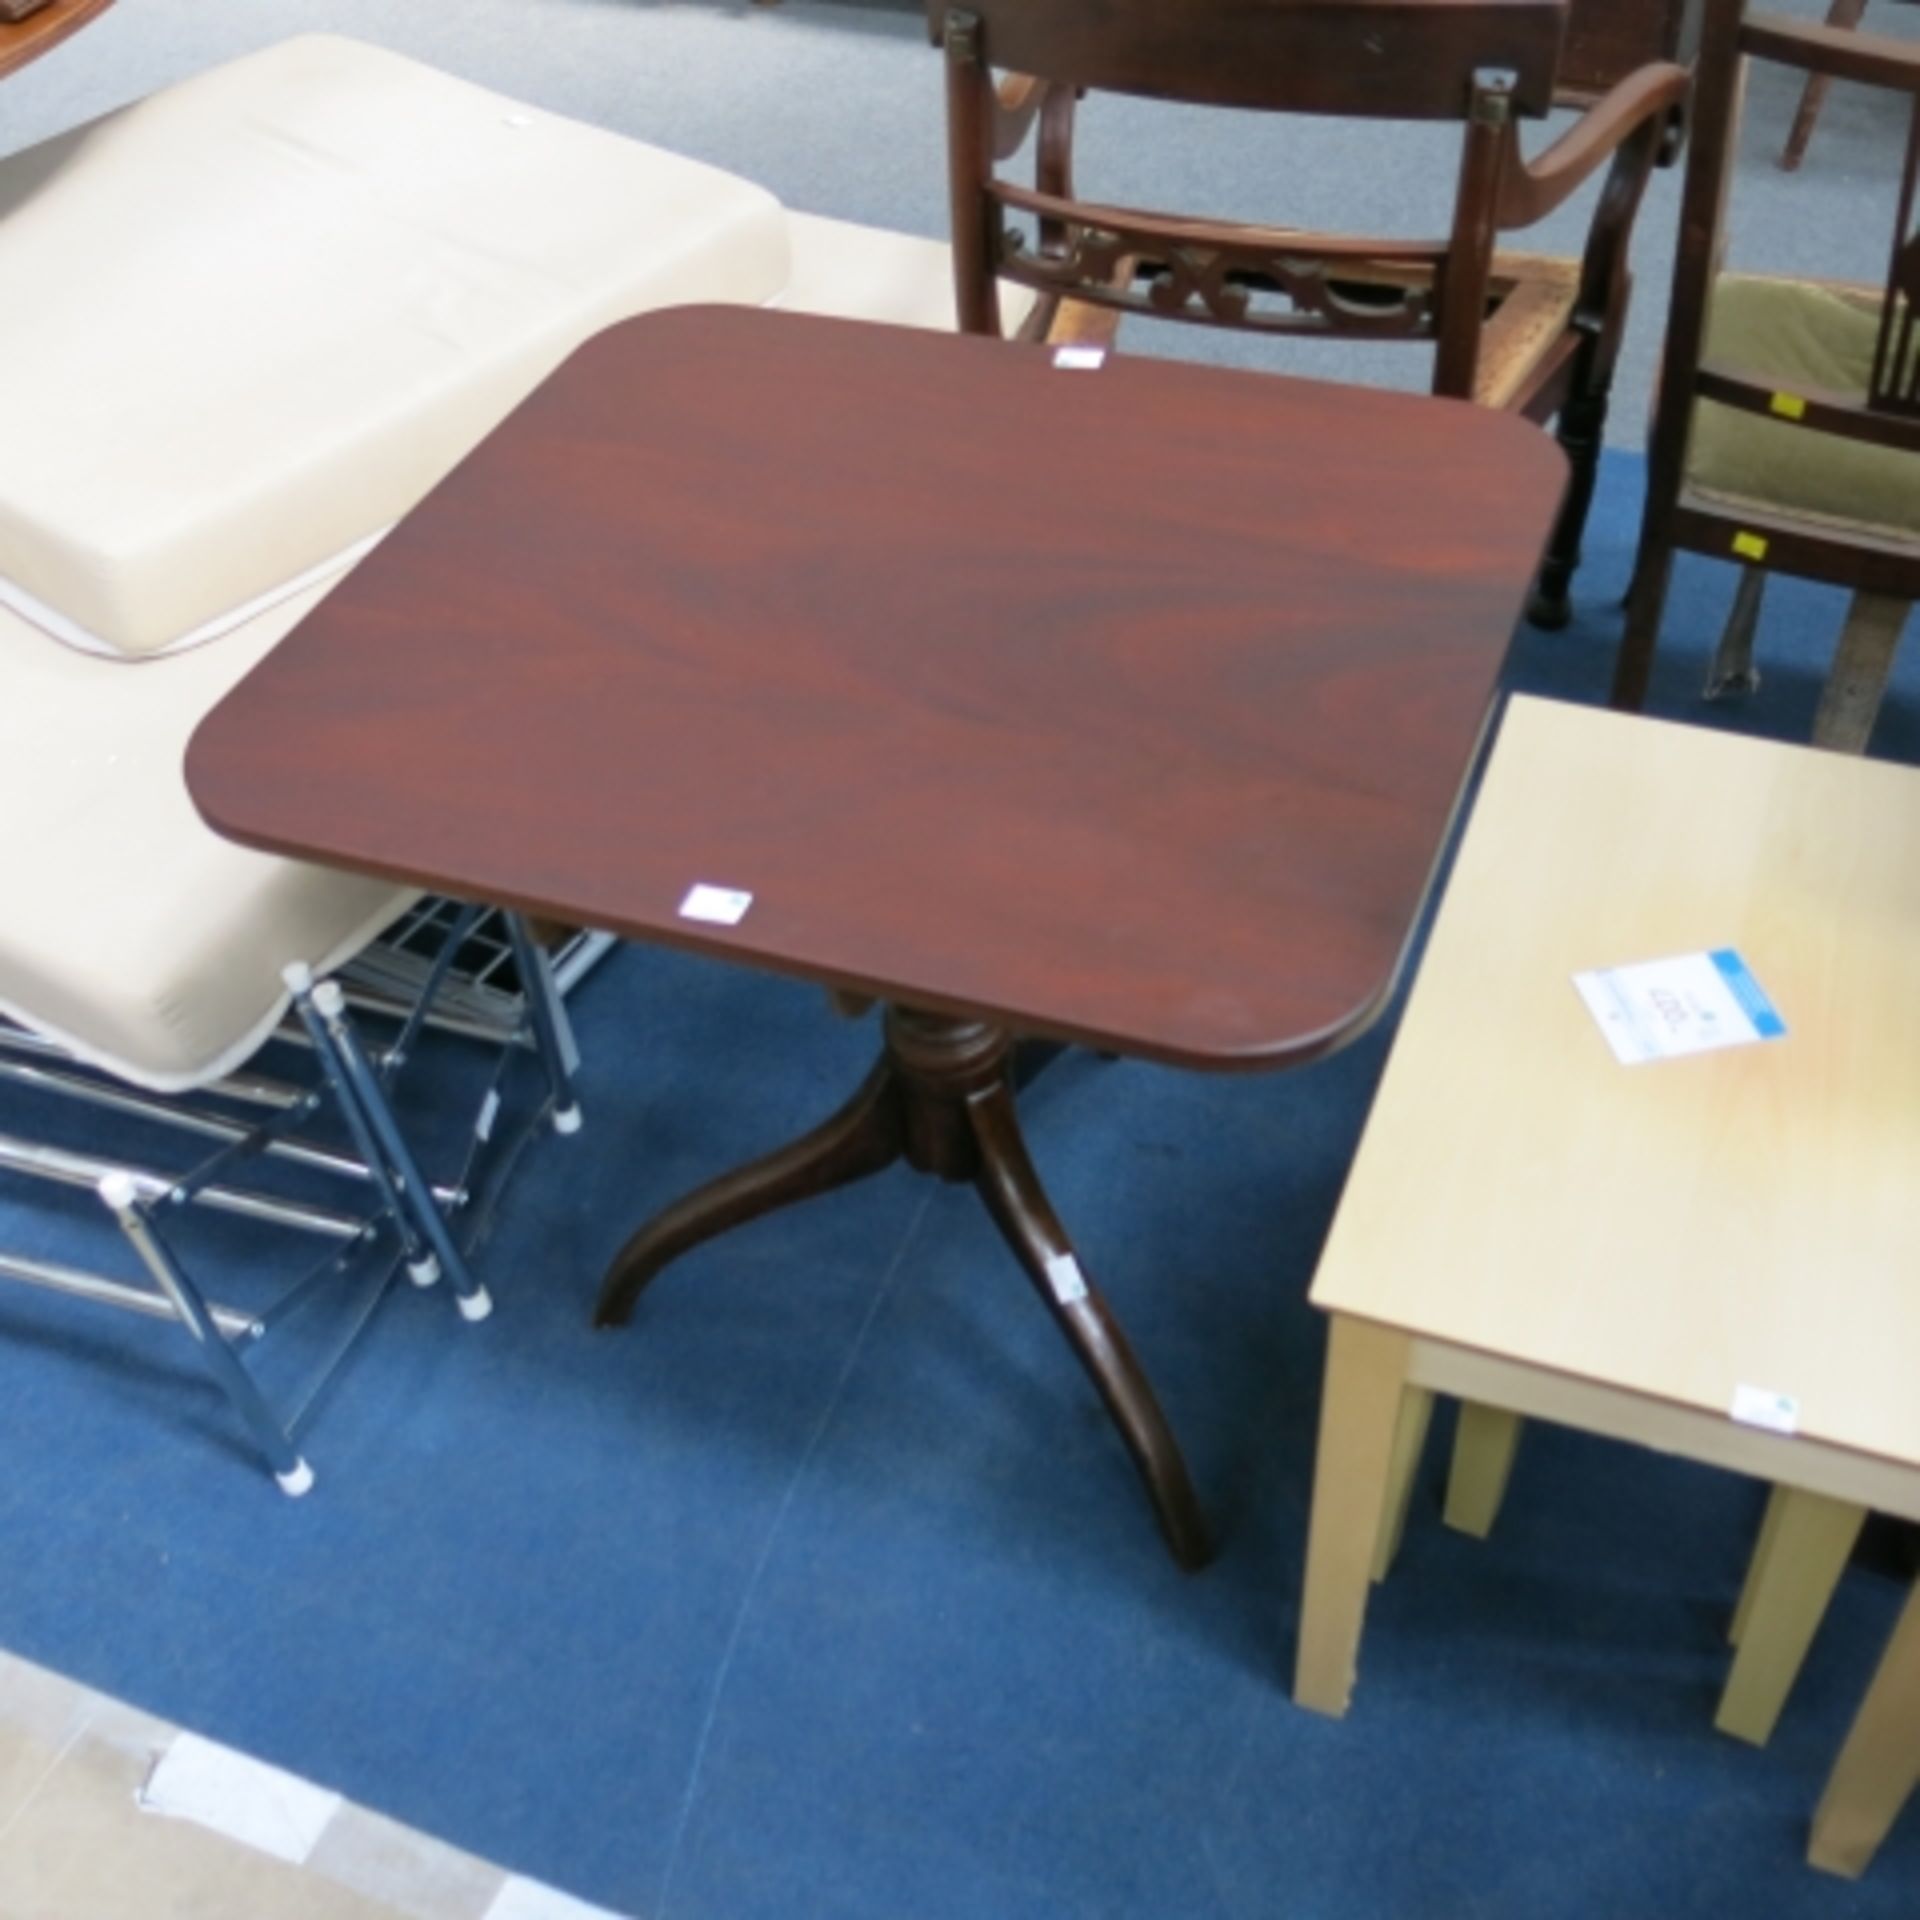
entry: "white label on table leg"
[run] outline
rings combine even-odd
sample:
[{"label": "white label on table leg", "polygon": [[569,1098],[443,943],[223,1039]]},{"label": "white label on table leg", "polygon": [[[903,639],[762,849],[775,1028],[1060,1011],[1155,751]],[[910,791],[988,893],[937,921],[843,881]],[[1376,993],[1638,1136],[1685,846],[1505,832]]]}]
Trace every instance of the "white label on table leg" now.
[{"label": "white label on table leg", "polygon": [[1787,1435],[1797,1433],[1798,1403],[1795,1397],[1743,1384],[1736,1387],[1730,1411],[1734,1422]]},{"label": "white label on table leg", "polygon": [[1088,1288],[1075,1256],[1069,1253],[1048,1256],[1045,1265],[1047,1279],[1057,1301],[1064,1306],[1076,1304],[1088,1298]]},{"label": "white label on table leg", "polygon": [[679,916],[693,920],[728,926],[737,925],[751,906],[753,897],[751,892],[699,883],[691,887],[678,908]]}]

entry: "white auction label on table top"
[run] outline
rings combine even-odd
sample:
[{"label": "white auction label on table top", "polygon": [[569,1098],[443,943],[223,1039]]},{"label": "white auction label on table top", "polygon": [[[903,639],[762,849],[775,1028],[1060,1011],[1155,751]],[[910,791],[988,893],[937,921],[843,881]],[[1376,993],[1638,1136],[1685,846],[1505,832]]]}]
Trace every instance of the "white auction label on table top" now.
[{"label": "white auction label on table top", "polygon": [[691,887],[679,905],[679,917],[725,926],[737,925],[751,906],[754,895],[749,891],[699,883]]},{"label": "white auction label on table top", "polygon": [[1634,1064],[1785,1037],[1785,1021],[1738,952],[1730,948],[1575,974],[1573,982],[1620,1063]]}]

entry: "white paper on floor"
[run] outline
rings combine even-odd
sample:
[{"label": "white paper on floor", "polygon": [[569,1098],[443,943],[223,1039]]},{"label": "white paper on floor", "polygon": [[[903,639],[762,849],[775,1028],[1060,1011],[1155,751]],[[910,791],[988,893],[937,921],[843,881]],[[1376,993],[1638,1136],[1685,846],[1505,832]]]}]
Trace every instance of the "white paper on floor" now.
[{"label": "white paper on floor", "polygon": [[340,1795],[190,1733],[179,1734],[159,1759],[137,1801],[143,1810],[193,1823],[292,1864],[303,1865],[342,1803]]},{"label": "white paper on floor", "polygon": [[534,1880],[514,1876],[504,1883],[487,1911],[485,1920],[623,1920],[609,1910],[589,1905]]}]

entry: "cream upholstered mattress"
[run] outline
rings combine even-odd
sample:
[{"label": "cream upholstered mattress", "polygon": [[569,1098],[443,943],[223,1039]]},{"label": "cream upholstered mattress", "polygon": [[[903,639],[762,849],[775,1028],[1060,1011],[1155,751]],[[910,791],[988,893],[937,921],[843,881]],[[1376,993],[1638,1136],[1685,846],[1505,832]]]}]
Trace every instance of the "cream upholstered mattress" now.
[{"label": "cream upholstered mattress", "polygon": [[180,770],[185,744],[198,720],[326,590],[313,587],[215,644],[163,660],[132,664],[90,656],[50,640],[8,610],[0,615],[0,1009],[67,1042],[78,1054],[143,1085],[169,1090],[198,1083],[237,1066],[263,1039],[286,1006],[279,971],[293,960],[325,967],[348,957],[403,910],[412,897],[389,886],[244,850],[209,831],[194,812]]},{"label": "cream upholstered mattress", "polygon": [[[233,847],[197,819],[180,775],[185,744],[199,718],[340,576],[285,589],[399,517],[576,344],[612,320],[667,303],[760,303],[935,327],[954,324],[945,245],[785,211],[764,190],[714,169],[537,111],[382,51],[333,37],[306,37],[252,55],[0,163],[0,284],[22,291],[0,308],[0,571],[43,626],[0,603],[0,1008],[131,1081],[170,1091],[215,1077],[247,1057],[284,1011],[283,966],[338,964],[406,908],[408,892]],[[251,603],[262,605],[190,652],[162,650]]]},{"label": "cream upholstered mattress", "polygon": [[785,215],[770,193],[712,168],[533,109],[386,52],[343,39],[305,36],[199,76],[0,164],[0,388],[0,574],[124,653],[146,653],[390,523],[585,336],[621,316],[673,301],[767,301],[787,282]]}]

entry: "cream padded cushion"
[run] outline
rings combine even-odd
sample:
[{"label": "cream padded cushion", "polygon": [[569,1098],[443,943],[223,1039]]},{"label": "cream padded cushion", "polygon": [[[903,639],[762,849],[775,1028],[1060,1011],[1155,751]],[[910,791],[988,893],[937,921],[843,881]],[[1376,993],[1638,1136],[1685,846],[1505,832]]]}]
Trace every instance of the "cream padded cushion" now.
[{"label": "cream padded cushion", "polygon": [[242,849],[210,832],[192,807],[180,769],[187,740],[201,717],[326,591],[330,581],[283,604],[215,645],[168,659],[135,663],[91,657],[51,641],[16,615],[0,608],[0,891],[0,1009],[67,1042],[78,1054],[141,1084],[169,1091],[214,1077],[247,1058],[286,1005],[279,971],[296,959],[324,969],[357,951],[416,897],[393,887]]},{"label": "cream padded cushion", "polygon": [[[1695,409],[1685,477],[1688,488],[1711,499],[1909,541],[1920,536],[1920,455],[1850,439],[1704,400]],[[1724,275],[1716,284],[1703,357],[1728,372],[1790,391],[1822,390],[1858,401],[1868,392],[1878,331],[1882,292],[1762,276]]]},{"label": "cream padded cushion", "polygon": [[[777,304],[787,310],[949,331],[957,325],[951,251],[947,243],[815,215],[787,214],[791,264],[790,280]],[[1009,334],[1021,324],[1035,301],[1031,290],[1004,283],[1001,289],[1002,325]]]},{"label": "cream padded cushion", "polygon": [[126,653],[144,653],[313,566],[399,516],[576,343],[617,318],[667,303],[769,301],[788,279],[785,215],[766,191],[723,172],[520,104],[383,51],[335,37],[303,37],[236,61],[0,163],[0,533],[0,575]]}]

